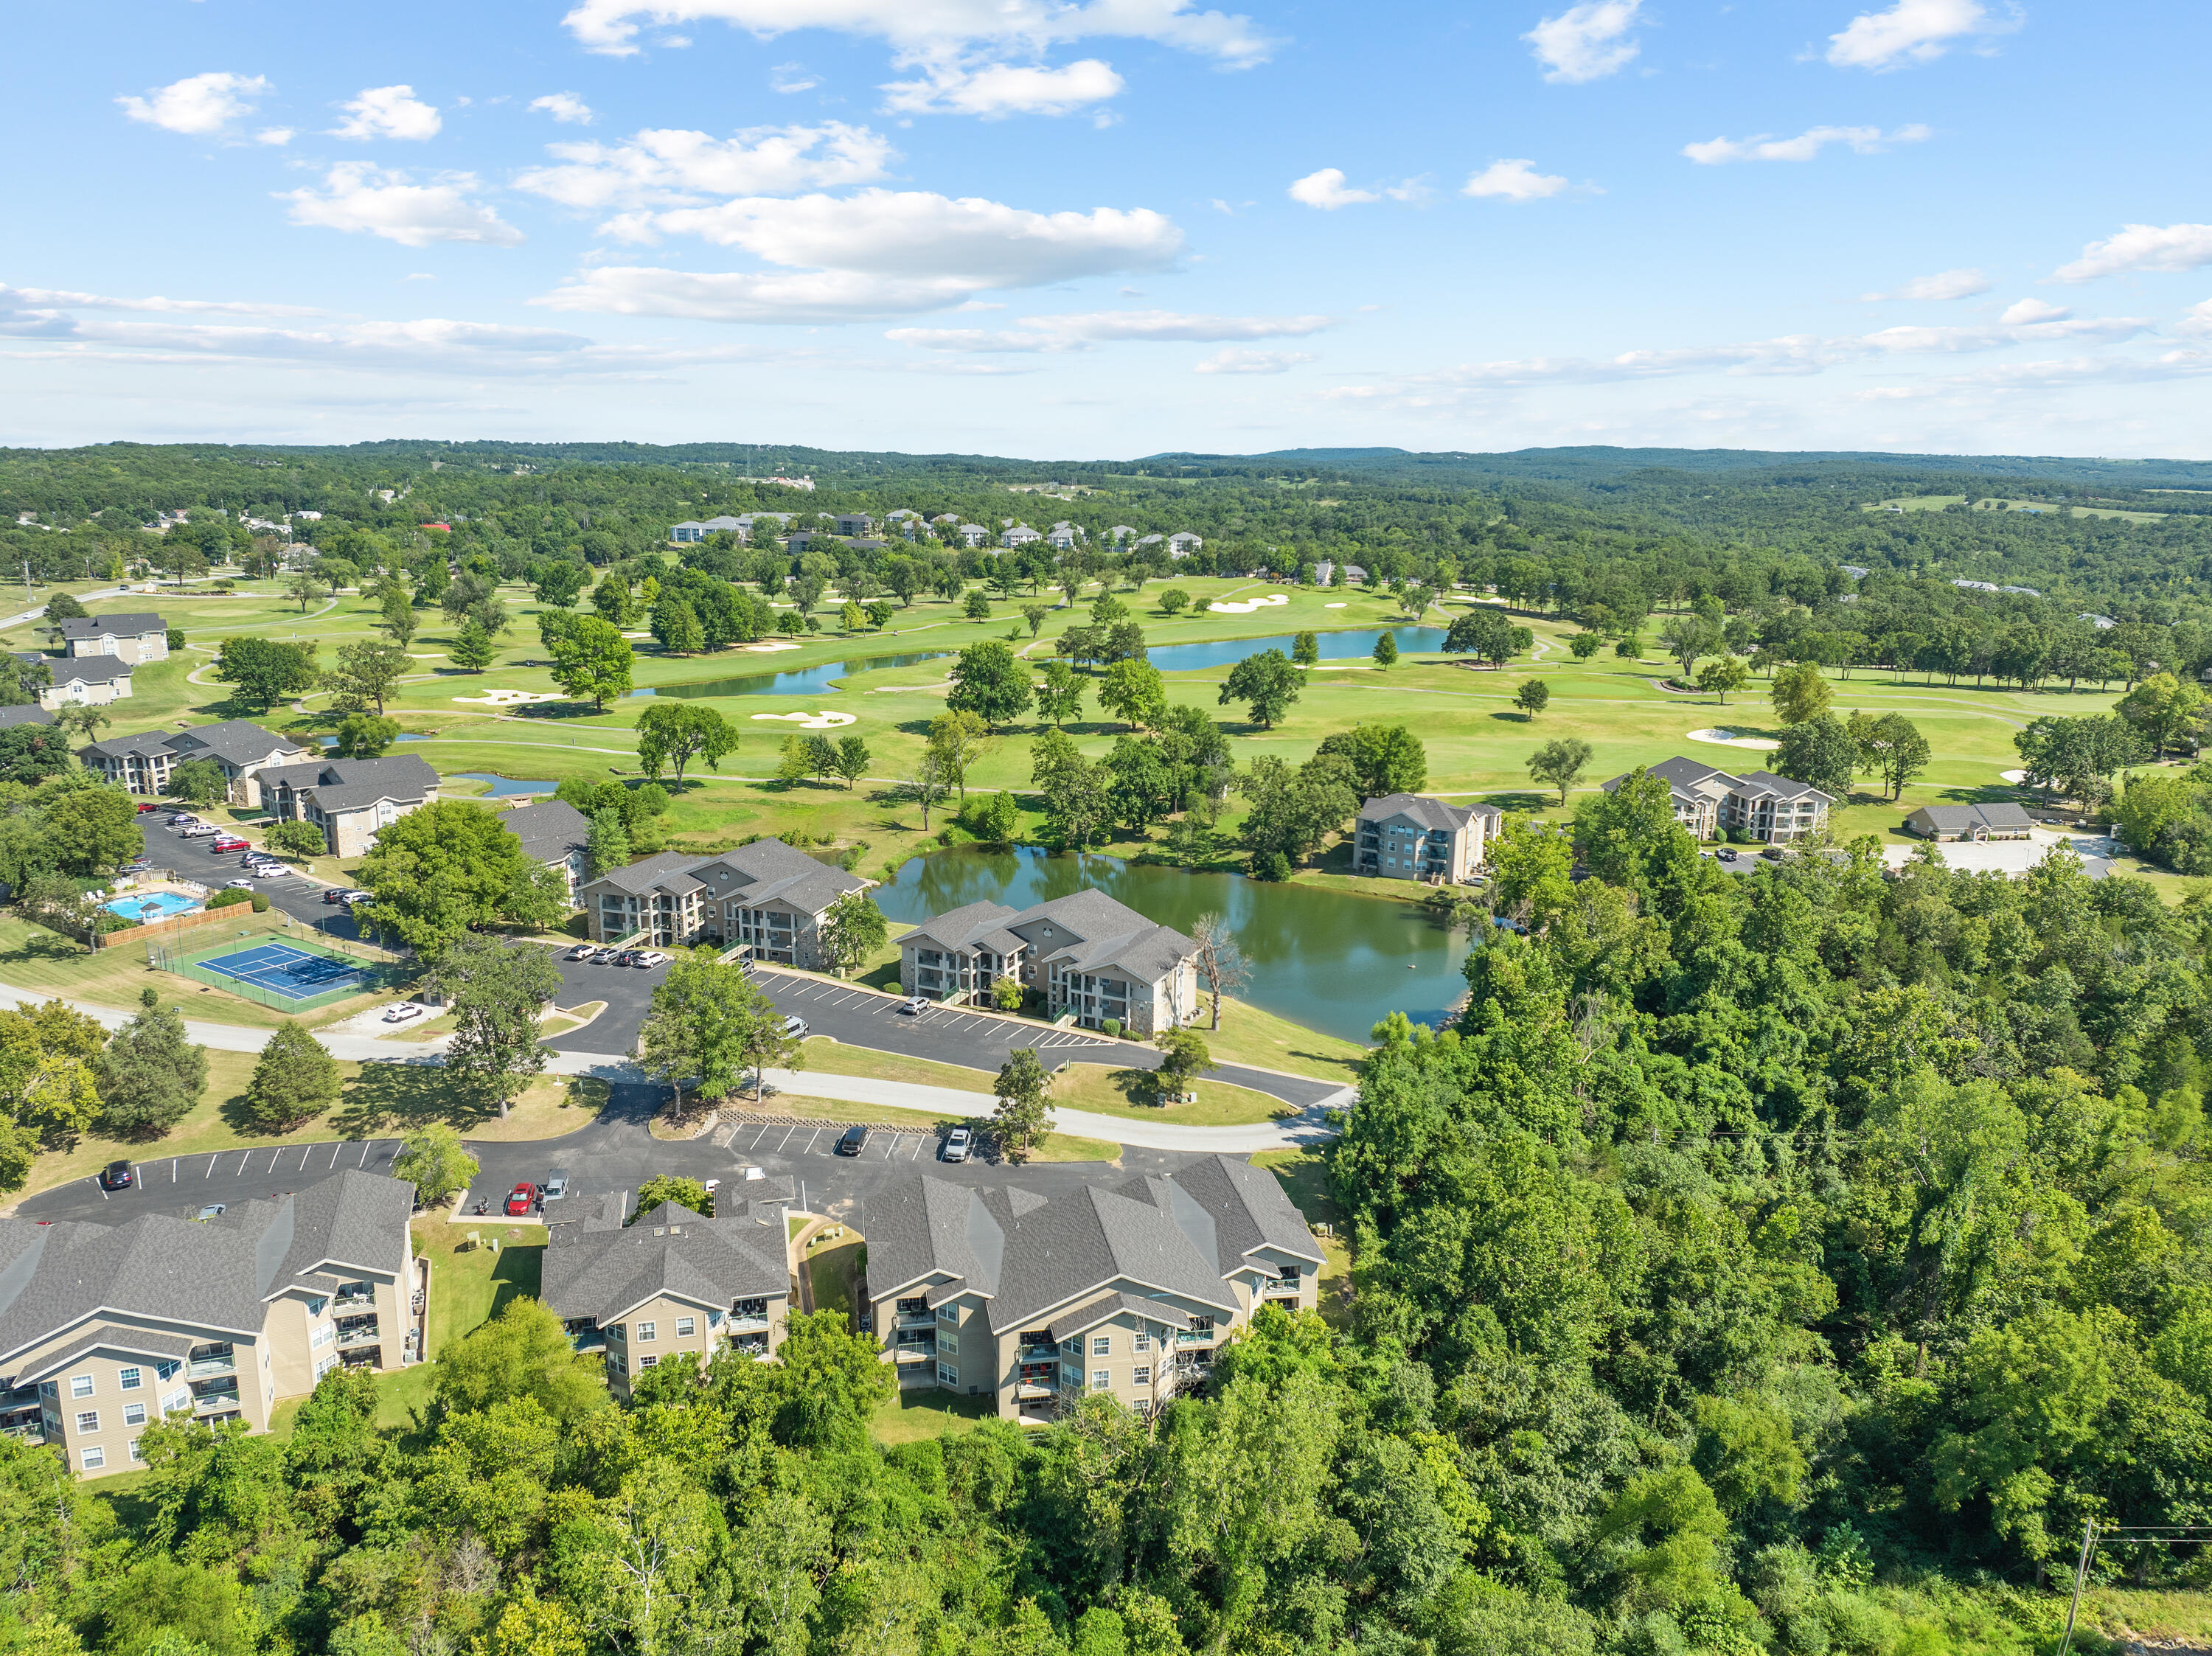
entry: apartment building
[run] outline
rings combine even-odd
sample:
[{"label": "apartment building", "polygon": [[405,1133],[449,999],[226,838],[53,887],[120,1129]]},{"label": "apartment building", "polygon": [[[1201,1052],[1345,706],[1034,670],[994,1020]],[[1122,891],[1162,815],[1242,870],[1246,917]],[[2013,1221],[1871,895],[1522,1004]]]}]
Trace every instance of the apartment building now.
[{"label": "apartment building", "polygon": [[162,792],[176,767],[191,760],[208,759],[220,766],[229,783],[228,803],[251,809],[263,804],[258,776],[269,769],[301,761],[309,756],[310,749],[244,719],[233,719],[175,731],[153,731],[93,743],[77,750],[85,766],[134,793],[154,795]]},{"label": "apartment building", "polygon": [[105,706],[132,696],[133,663],[118,655],[63,658],[27,655],[22,658],[42,662],[50,669],[51,682],[39,689],[40,706],[50,710],[74,705]]},{"label": "apartment building", "polygon": [[407,755],[368,759],[331,759],[274,767],[258,774],[264,804],[274,818],[312,822],[323,829],[329,854],[343,858],[366,855],[380,828],[437,799],[441,779],[435,768],[417,756]]},{"label": "apartment building", "polygon": [[588,818],[564,800],[551,799],[516,807],[503,813],[501,822],[518,837],[527,857],[563,874],[572,900],[587,872]]},{"label": "apartment building", "polygon": [[1183,1022],[1198,1009],[1197,946],[1192,938],[1150,920],[1096,889],[1086,889],[1022,910],[983,900],[926,921],[901,937],[901,981],[913,993],[932,999],[988,1003],[997,981],[1008,976],[1042,995],[1053,1016],[1072,1012],[1078,1022],[1094,1028],[1110,1017],[1130,1033],[1146,1037]]},{"label": "apartment building", "polygon": [[1092,1393],[1110,1396],[1139,1416],[1148,1416],[1210,1368],[1218,1346],[1268,1303],[1292,1312],[1315,1309],[1323,1256],[1307,1224],[1272,1174],[1231,1156],[1213,1156],[1167,1177],[1139,1176],[1110,1189],[1092,1186],[1053,1199],[1016,1186],[969,1187],[921,1175],[864,1198],[868,1293],[883,1359],[896,1366],[900,1384],[994,1398],[1001,1418],[1044,1420]]},{"label": "apartment building", "polygon": [[[1735,775],[1693,757],[1678,756],[1649,767],[1649,774],[1668,784],[1676,820],[1698,840],[1713,840],[1732,834],[1769,843],[1783,844],[1808,838],[1825,828],[1835,798],[1806,784],[1759,770]],[[1601,785],[1609,793],[1638,773],[1628,772]]]},{"label": "apartment building", "polygon": [[825,968],[819,933],[825,912],[838,897],[874,883],[817,860],[779,840],[769,839],[705,858],[665,852],[585,883],[577,895],[599,942],[611,943],[637,935],[653,947],[750,944],[757,959],[813,969]]},{"label": "apartment building", "polygon": [[[411,1185],[362,1171],[341,1171],[280,1198],[231,1204],[196,1221],[148,1211],[114,1224],[0,1219],[0,1429],[58,1447],[72,1471],[91,1476],[127,1470],[140,1461],[139,1437],[147,1424],[175,1413],[264,1430],[277,1403],[310,1391],[324,1374],[342,1365],[394,1368],[416,1359],[411,1346]],[[117,1212],[151,1198],[132,1192],[118,1199]]]},{"label": "apartment building", "polygon": [[1399,793],[1365,801],[1359,810],[1353,839],[1352,871],[1364,876],[1413,880],[1433,883],[1461,883],[1470,880],[1484,861],[1486,842],[1502,828],[1503,813],[1492,806],[1458,806],[1432,797]]},{"label": "apartment building", "polygon": [[112,656],[134,664],[166,659],[168,655],[168,623],[156,613],[118,613],[69,619],[55,623],[52,628],[69,658]]},{"label": "apartment building", "polygon": [[677,1204],[665,1203],[625,1225],[627,1192],[601,1197],[585,1218],[551,1225],[543,1265],[541,1298],[562,1319],[578,1350],[603,1356],[609,1389],[625,1400],[636,1377],[686,1352],[704,1365],[724,1349],[770,1358],[784,1338],[792,1288],[786,1216],[793,1192],[788,1180],[763,1180],[744,1186],[758,1192],[754,1199],[718,1198],[718,1216],[708,1218]]}]

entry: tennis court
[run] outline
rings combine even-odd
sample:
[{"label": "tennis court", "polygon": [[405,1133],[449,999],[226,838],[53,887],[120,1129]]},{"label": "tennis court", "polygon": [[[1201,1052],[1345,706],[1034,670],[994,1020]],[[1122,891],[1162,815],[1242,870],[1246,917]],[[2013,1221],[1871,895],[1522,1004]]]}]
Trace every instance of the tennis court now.
[{"label": "tennis court", "polygon": [[344,957],[311,952],[283,943],[266,943],[232,954],[196,962],[202,971],[246,984],[285,999],[301,1000],[339,991],[350,992],[364,983],[362,964]]}]

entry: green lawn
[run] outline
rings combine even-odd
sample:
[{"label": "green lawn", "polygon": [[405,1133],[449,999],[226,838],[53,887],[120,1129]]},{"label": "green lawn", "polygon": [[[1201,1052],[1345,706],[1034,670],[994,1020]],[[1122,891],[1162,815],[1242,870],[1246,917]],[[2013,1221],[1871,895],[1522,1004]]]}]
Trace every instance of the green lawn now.
[{"label": "green lawn", "polygon": [[836,1310],[851,1318],[855,1311],[863,1243],[858,1235],[848,1231],[846,1237],[811,1249],[801,1267],[808,1272],[815,1311]]},{"label": "green lawn", "polygon": [[[1139,1120],[1171,1120],[1192,1125],[1235,1125],[1271,1119],[1285,1110],[1285,1105],[1267,1095],[1222,1083],[1200,1080],[1197,1104],[1160,1107],[1149,1102],[1149,1071],[1072,1063],[1065,1072],[1055,1076],[1049,1085],[1051,1102],[1064,1107]],[[971,1069],[842,1044],[825,1037],[810,1037],[803,1045],[807,1068],[823,1073],[901,1081],[990,1095],[997,1071]],[[820,1101],[833,1119],[839,1113],[865,1110],[868,1107]],[[842,1119],[876,1119],[878,1117],[846,1113]],[[775,1101],[781,1108],[789,1101],[780,1096]]]},{"label": "green lawn", "polygon": [[900,1388],[877,1407],[870,1429],[878,1442],[890,1446],[971,1432],[980,1422],[996,1416],[996,1399],[989,1397],[969,1397],[933,1387]]},{"label": "green lawn", "polygon": [[[514,1297],[538,1295],[546,1232],[543,1226],[487,1218],[453,1222],[418,1217],[410,1227],[417,1253],[431,1261],[426,1357],[433,1360],[448,1340],[460,1337],[493,1316]],[[480,1239],[477,1247],[467,1247],[471,1231]]]},{"label": "green lawn", "polygon": [[1304,1147],[1255,1154],[1250,1163],[1273,1173],[1310,1225],[1327,1224],[1333,1234],[1316,1236],[1326,1260],[1318,1284],[1318,1309],[1333,1326],[1349,1327],[1351,1319],[1352,1262],[1349,1227],[1329,1187],[1325,1158],[1318,1148]]}]

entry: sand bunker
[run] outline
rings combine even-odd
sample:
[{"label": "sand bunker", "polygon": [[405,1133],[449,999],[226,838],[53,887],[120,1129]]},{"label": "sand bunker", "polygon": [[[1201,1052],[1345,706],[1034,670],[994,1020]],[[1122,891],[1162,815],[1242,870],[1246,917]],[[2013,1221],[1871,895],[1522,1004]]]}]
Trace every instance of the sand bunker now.
[{"label": "sand bunker", "polygon": [[500,707],[562,701],[568,699],[559,693],[524,691],[513,689],[492,689],[479,696],[451,698],[454,702]]},{"label": "sand bunker", "polygon": [[750,716],[756,721],[787,721],[795,723],[799,728],[810,730],[832,729],[857,723],[857,716],[849,713],[824,710],[814,712],[796,712],[786,713],[760,713]]},{"label": "sand bunker", "polygon": [[1290,601],[1288,594],[1272,594],[1249,600],[1210,603],[1206,607],[1210,612],[1230,614],[1251,614],[1262,608],[1287,604]]},{"label": "sand bunker", "polygon": [[1693,731],[1687,733],[1688,739],[1703,743],[1766,751],[1777,750],[1781,744],[1778,740],[1742,736],[1729,729],[1720,728]]}]

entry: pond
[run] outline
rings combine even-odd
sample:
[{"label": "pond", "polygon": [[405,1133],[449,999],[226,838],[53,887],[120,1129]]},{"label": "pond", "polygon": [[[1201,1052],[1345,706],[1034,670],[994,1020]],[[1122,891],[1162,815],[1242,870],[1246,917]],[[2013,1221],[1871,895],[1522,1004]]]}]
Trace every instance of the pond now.
[{"label": "pond", "polygon": [[1334,1035],[1364,1042],[1373,1025],[1395,1009],[1418,1022],[1440,1026],[1465,989],[1460,968],[1472,941],[1468,929],[1440,926],[1417,906],[1307,885],[1256,882],[1236,875],[1191,873],[1095,854],[1050,855],[1032,846],[999,851],[963,846],[909,860],[874,896],[887,918],[910,925],[969,902],[988,900],[1021,908],[1088,888],[1100,890],[1153,921],[1185,931],[1205,912],[1220,913],[1252,967],[1252,981],[1239,997],[1277,1015]]},{"label": "pond", "polygon": [[904,667],[949,657],[951,652],[922,652],[827,662],[793,670],[637,688],[629,694],[633,697],[662,695],[684,699],[757,695],[813,695],[838,688],[831,681],[865,671]]},{"label": "pond", "polygon": [[[1270,637],[1154,646],[1147,650],[1147,660],[1163,672],[1184,671],[1229,665],[1273,647],[1290,656],[1295,643],[1294,634]],[[1370,658],[1383,630],[1392,634],[1401,653],[1441,650],[1448,629],[1440,627],[1409,625],[1382,629],[1370,628],[1318,632],[1316,637],[1322,660]]]},{"label": "pond", "polygon": [[[815,695],[838,691],[837,680],[862,672],[896,669],[950,658],[955,652],[933,651],[843,659],[789,670],[635,688],[630,697],[665,696],[685,699],[744,695]],[[1164,672],[1185,671],[1227,665],[1273,647],[1289,655],[1296,640],[1294,634],[1261,638],[1153,646],[1147,651],[1148,660]],[[1316,634],[1322,660],[1368,659],[1383,629],[1395,636],[1401,653],[1439,650],[1448,630],[1441,627],[1408,625],[1385,629],[1358,628]],[[1046,658],[1040,654],[1031,658],[1039,665]]]},{"label": "pond", "polygon": [[453,773],[455,779],[483,781],[489,785],[487,797],[501,798],[521,794],[552,794],[558,785],[551,779],[515,780],[492,773]]}]

